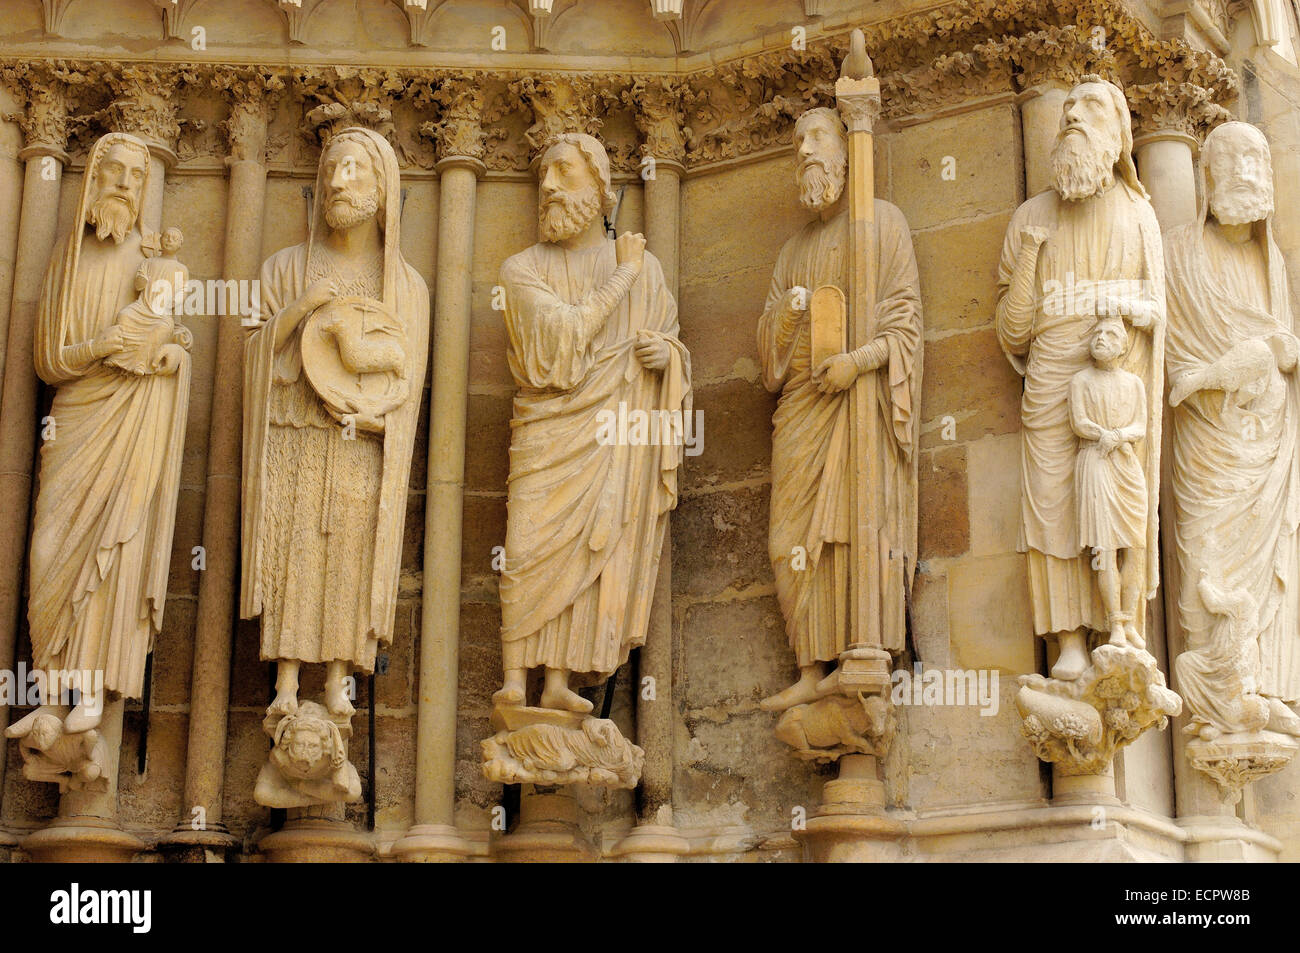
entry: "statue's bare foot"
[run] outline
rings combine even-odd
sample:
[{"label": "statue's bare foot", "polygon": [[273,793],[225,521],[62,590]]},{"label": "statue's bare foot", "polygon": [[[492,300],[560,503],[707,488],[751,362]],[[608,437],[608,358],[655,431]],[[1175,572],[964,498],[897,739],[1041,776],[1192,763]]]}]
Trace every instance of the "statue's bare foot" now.
[{"label": "statue's bare foot", "polygon": [[523,691],[513,686],[507,685],[494,693],[493,698],[494,705],[501,707],[515,707],[522,706],[525,701],[525,695]]},{"label": "statue's bare foot", "polygon": [[1139,634],[1136,626],[1134,622],[1128,622],[1125,626],[1125,633],[1129,644],[1134,648],[1140,651],[1146,651],[1146,644],[1143,638]]},{"label": "statue's bare foot", "polygon": [[64,721],[64,731],[69,734],[76,734],[96,728],[100,723],[102,715],[102,705],[89,706],[84,701],[73,708]]},{"label": "statue's bare foot", "polygon": [[44,712],[48,710],[47,706],[39,706],[31,712],[5,729],[5,736],[9,738],[23,738],[30,733],[38,717]]},{"label": "statue's bare foot", "polygon": [[1266,727],[1268,730],[1300,737],[1300,718],[1285,704],[1278,698],[1268,697],[1270,713],[1269,721]]},{"label": "statue's bare foot", "polygon": [[343,680],[327,684],[325,691],[325,701],[327,709],[331,715],[351,717],[355,713],[355,709],[347,695]]},{"label": "statue's bare foot", "polygon": [[818,685],[821,680],[816,673],[809,677],[804,675],[795,684],[776,694],[760,701],[760,708],[766,711],[783,711],[800,704],[809,703],[818,699]]},{"label": "statue's bare foot", "polygon": [[1073,681],[1079,678],[1087,668],[1090,661],[1082,638],[1075,639],[1062,637],[1060,655],[1056,663],[1051,670],[1051,677],[1063,681]]},{"label": "statue's bare foot", "polygon": [[1199,740],[1209,742],[1213,741],[1222,734],[1221,730],[1214,726],[1207,723],[1201,726],[1198,733]]},{"label": "statue's bare foot", "polygon": [[548,686],[543,690],[540,701],[541,707],[545,708],[569,711],[581,714],[587,714],[591,712],[594,704],[566,687],[558,686]]},{"label": "statue's bare foot", "polygon": [[295,693],[278,692],[275,698],[268,707],[267,714],[272,715],[292,716],[298,711],[298,701]]}]

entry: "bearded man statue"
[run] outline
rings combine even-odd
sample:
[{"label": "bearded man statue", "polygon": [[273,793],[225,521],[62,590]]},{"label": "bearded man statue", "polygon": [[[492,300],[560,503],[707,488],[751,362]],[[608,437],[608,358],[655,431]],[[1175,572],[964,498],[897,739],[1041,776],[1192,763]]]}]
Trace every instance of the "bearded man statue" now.
[{"label": "bearded man statue", "polygon": [[603,219],[614,207],[607,153],[593,136],[571,133],[558,136],[542,155],[539,167],[539,243],[509,258],[502,267],[509,365],[518,388],[513,407],[505,562],[501,585],[504,685],[493,697],[498,710],[525,706],[529,670],[544,669],[540,708],[586,715],[593,706],[572,688],[609,677],[645,639],[668,512],[676,506],[683,447],[680,427],[659,428],[659,441],[604,439],[611,416],[641,414],[684,423],[691,408],[690,356],[678,338],[677,307],[659,264],[638,233],[608,239]]},{"label": "bearded man statue", "polygon": [[834,690],[833,665],[854,640],[849,627],[851,488],[856,465],[849,452],[851,426],[849,389],[860,374],[873,377],[871,412],[879,415],[878,444],[864,450],[881,458],[882,485],[869,488],[879,499],[882,571],[878,580],[883,648],[896,652],[904,648],[906,595],[917,561],[917,450],[922,362],[922,316],[917,268],[908,225],[899,208],[881,199],[873,200],[877,273],[875,339],[847,354],[841,339],[825,357],[814,355],[816,337],[809,310],[811,291],[828,285],[846,292],[849,287],[849,209],[845,186],[848,168],[847,132],[838,112],[816,107],[801,116],[795,126],[796,178],[802,204],[817,216],[783,245],[775,266],[765,309],[758,322],[758,346],[765,387],[781,395],[773,420],[772,482],[769,552],[786,630],[800,673],[795,684],[761,702],[764,710],[781,711],[816,700]]},{"label": "bearded man statue", "polygon": [[[1121,89],[1097,75],[1087,75],[1068,93],[1052,158],[1053,186],[1021,204],[1008,227],[1000,260],[995,332],[1010,363],[1024,377],[1021,442],[1022,508],[1018,550],[1026,553],[1034,634],[1059,639],[1060,655],[1050,671],[1057,680],[1074,681],[1089,667],[1088,633],[1108,633],[1118,621],[1133,649],[1144,649],[1145,605],[1158,586],[1156,504],[1158,493],[1165,299],[1160,228],[1131,158],[1132,138],[1130,114]],[[1132,445],[1146,479],[1144,546],[1129,548],[1123,559],[1140,561],[1140,571],[1122,574],[1136,580],[1139,591],[1134,618],[1110,619],[1103,605],[1092,553],[1082,544],[1075,474],[1080,442],[1071,425],[1068,400],[1073,375],[1090,366],[1090,331],[1106,316],[1122,317],[1126,336],[1118,366],[1143,380],[1148,411],[1144,436]]]}]

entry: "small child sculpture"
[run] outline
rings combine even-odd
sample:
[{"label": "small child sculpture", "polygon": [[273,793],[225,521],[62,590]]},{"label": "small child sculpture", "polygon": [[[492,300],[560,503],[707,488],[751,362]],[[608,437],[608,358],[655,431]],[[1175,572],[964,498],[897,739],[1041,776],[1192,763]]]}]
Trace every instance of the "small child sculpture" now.
[{"label": "small child sculpture", "polygon": [[1146,395],[1142,379],[1118,366],[1127,346],[1127,333],[1121,317],[1103,316],[1092,329],[1089,349],[1095,365],[1076,372],[1070,383],[1068,402],[1071,425],[1080,442],[1075,471],[1075,490],[1079,516],[1080,546],[1093,550],[1102,602],[1110,629],[1110,644],[1146,649],[1134,621],[1142,599],[1147,528],[1147,488],[1142,463],[1133,446],[1146,435]]},{"label": "small child sculpture", "polygon": [[189,278],[188,269],[174,257],[183,240],[180,230],[170,227],[161,237],[163,253],[160,257],[149,258],[142,262],[136,273],[134,287],[139,297],[120,311],[115,322],[123,331],[124,346],[122,350],[105,358],[104,363],[125,372],[140,376],[156,373],[166,375],[174,373],[180,364],[184,342],[189,336],[188,330],[175,324],[175,314]]}]

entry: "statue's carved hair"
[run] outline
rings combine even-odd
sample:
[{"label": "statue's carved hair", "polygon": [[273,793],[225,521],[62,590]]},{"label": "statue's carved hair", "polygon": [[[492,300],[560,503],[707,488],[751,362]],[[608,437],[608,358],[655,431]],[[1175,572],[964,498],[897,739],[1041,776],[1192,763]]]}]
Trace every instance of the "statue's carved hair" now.
[{"label": "statue's carved hair", "polygon": [[835,110],[828,107],[816,107],[806,111],[800,115],[795,124],[794,131],[794,137],[796,142],[812,120],[819,118],[825,118],[836,131],[842,142],[847,143],[847,128],[840,114]]},{"label": "statue's carved hair", "polygon": [[617,202],[617,197],[613,191],[609,159],[605,149],[598,139],[586,133],[566,133],[556,136],[546,147],[543,158],[559,145],[568,144],[575,146],[582,154],[592,174],[598,181],[602,199],[602,212],[607,218],[613,211]]}]

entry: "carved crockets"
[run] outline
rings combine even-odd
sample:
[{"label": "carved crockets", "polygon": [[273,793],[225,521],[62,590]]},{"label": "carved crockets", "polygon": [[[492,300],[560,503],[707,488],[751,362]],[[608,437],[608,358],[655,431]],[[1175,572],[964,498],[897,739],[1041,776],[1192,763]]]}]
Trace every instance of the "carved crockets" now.
[{"label": "carved crockets", "polygon": [[[19,739],[27,778],[59,783],[61,789],[103,789],[118,760],[98,731],[109,698],[140,698],[147,656],[162,625],[190,385],[190,332],[174,321],[188,274],[174,256],[182,236],[173,228],[163,241],[140,225],[141,202],[151,166],[146,143],[128,134],[112,133],[98,140],[90,155],[72,232],[59,244],[47,270],[37,318],[34,358],[38,375],[56,390],[44,435],[32,536],[28,619],[42,705],[6,730],[7,737]],[[79,693],[72,709],[65,704],[74,688]]]},{"label": "carved crockets", "polygon": [[[1025,552],[1034,634],[1056,640],[1060,652],[1049,677],[1025,676],[1017,701],[1026,734],[1040,756],[1067,774],[1104,773],[1115,748],[1179,712],[1180,705],[1145,647],[1146,604],[1158,589],[1157,520],[1165,307],[1160,227],[1133,164],[1130,112],[1121,89],[1097,76],[1086,76],[1067,95],[1051,160],[1053,186],[1021,204],[1008,227],[1000,265],[996,331],[1009,361],[1025,379],[1021,410],[1022,513],[1019,549]],[[1089,654],[1088,641],[1107,641]]]},{"label": "carved crockets", "polygon": [[1281,768],[1296,754],[1300,720],[1288,706],[1300,697],[1300,577],[1300,459],[1296,458],[1300,423],[1300,384],[1296,376],[1298,345],[1291,310],[1285,265],[1272,231],[1273,190],[1269,148],[1264,136],[1250,124],[1231,121],[1216,128],[1207,138],[1200,158],[1205,187],[1198,220],[1167,232],[1165,239],[1169,316],[1167,359],[1173,455],[1171,520],[1181,586],[1176,596],[1185,649],[1174,661],[1175,685],[1189,708],[1187,758],[1217,781],[1230,802],[1239,798],[1242,785]]},{"label": "carved crockets", "polygon": [[[400,249],[401,197],[397,157],[385,138],[366,128],[348,128],[331,138],[322,154],[315,187],[315,202],[307,242],[280,251],[265,262],[260,279],[262,319],[246,340],[244,375],[244,422],[242,615],[261,618],[261,656],[277,662],[276,694],[263,725],[275,744],[254,795],[268,807],[302,807],[359,799],[361,786],[347,758],[353,674],[373,672],[378,648],[392,641],[406,493],[428,345],[429,295],[424,279],[403,259]],[[299,701],[298,680],[302,663],[326,664],[324,704]]]},{"label": "carved crockets", "polygon": [[839,111],[817,107],[802,114],[795,125],[796,179],[802,204],[816,216],[783,246],[775,266],[765,309],[758,322],[758,347],[765,386],[781,395],[774,419],[769,549],[778,597],[800,676],[794,684],[760,703],[765,710],[782,712],[775,731],[801,758],[834,762],[843,755],[885,756],[895,728],[889,697],[891,652],[902,651],[905,639],[905,602],[916,563],[916,470],[922,347],[922,321],[916,264],[908,225],[895,205],[872,197],[871,132],[881,95],[858,33],[836,89]]},{"label": "carved crockets", "polygon": [[[607,238],[604,219],[615,210],[607,153],[599,141],[581,132],[555,137],[539,160],[539,243],[509,258],[502,267],[509,366],[519,388],[513,407],[505,564],[500,583],[504,685],[494,696],[494,736],[484,742],[484,772],[491,780],[559,784],[583,781],[617,787],[636,785],[643,751],[625,740],[612,721],[591,717],[592,704],[573,688],[606,680],[645,639],[668,512],[676,505],[678,472],[683,460],[683,426],[691,411],[690,356],[678,339],[677,306],[658,263],[638,233]],[[528,706],[529,671],[543,671],[539,705]],[[635,417],[653,419],[659,426],[637,431],[610,422]]]}]

